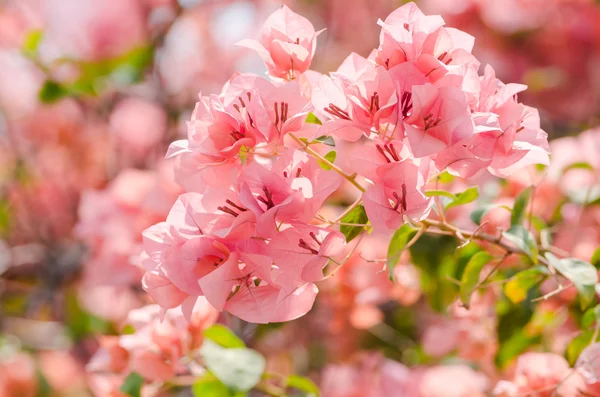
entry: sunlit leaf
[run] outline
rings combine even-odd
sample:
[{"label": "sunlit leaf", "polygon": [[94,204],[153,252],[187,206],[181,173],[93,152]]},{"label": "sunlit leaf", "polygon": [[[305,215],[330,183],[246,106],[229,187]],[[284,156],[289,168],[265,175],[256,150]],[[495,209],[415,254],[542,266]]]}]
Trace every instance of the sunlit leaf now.
[{"label": "sunlit leaf", "polygon": [[468,308],[471,296],[479,281],[480,274],[484,266],[492,260],[492,256],[485,251],[480,251],[471,257],[471,258],[467,264],[462,276],[460,288],[460,297],[463,304]]},{"label": "sunlit leaf", "polygon": [[583,328],[587,328],[591,327],[594,323],[600,324],[600,305],[598,305],[593,308],[588,309],[584,314],[582,317],[582,326]]},{"label": "sunlit leaf", "polygon": [[221,346],[227,348],[242,348],[246,346],[244,342],[232,331],[228,328],[220,324],[215,324],[203,332],[204,338],[209,339]]},{"label": "sunlit leaf", "polygon": [[456,199],[452,200],[446,205],[446,209],[450,209],[450,208],[467,204],[476,200],[479,195],[479,191],[477,187],[471,187],[461,193],[456,194]]},{"label": "sunlit leaf", "polygon": [[312,380],[308,379],[308,378],[296,375],[292,375],[287,377],[286,382],[286,387],[296,389],[304,392],[308,394],[308,396],[313,396],[318,397],[320,393],[319,389]]},{"label": "sunlit leaf", "polygon": [[441,196],[450,198],[454,200],[457,199],[457,196],[447,191],[441,190],[429,190],[424,192],[427,197]]},{"label": "sunlit leaf", "polygon": [[313,124],[322,125],[322,123],[314,113],[310,112],[309,112],[306,119],[306,123]]},{"label": "sunlit leaf", "polygon": [[518,248],[522,251],[531,259],[534,264],[538,264],[538,249],[536,240],[533,236],[528,230],[523,227],[519,225],[513,226],[507,231],[502,234],[504,238],[512,243]]},{"label": "sunlit leaf", "polygon": [[[335,161],[337,153],[333,150],[329,152],[324,156],[323,156],[329,163],[333,164]],[[320,167],[326,170],[331,170],[331,166],[327,163],[322,161],[318,161]]]},{"label": "sunlit leaf", "polygon": [[549,252],[545,255],[551,266],[555,269],[562,275],[573,283],[577,289],[580,295],[580,300],[582,308],[586,308],[593,300],[595,295],[594,290],[595,283],[598,283],[598,273],[595,267],[589,263],[577,258],[570,258],[560,259],[551,253]]},{"label": "sunlit leaf", "polygon": [[504,286],[504,294],[514,303],[519,303],[525,300],[529,290],[542,281],[548,273],[546,268],[541,267],[535,267],[521,271],[514,275]]},{"label": "sunlit leaf", "polygon": [[526,211],[527,206],[531,197],[533,189],[531,187],[527,187],[518,195],[516,199],[512,210],[511,221],[511,226],[518,225],[522,224],[523,218]]},{"label": "sunlit leaf", "polygon": [[265,368],[266,362],[263,356],[251,349],[245,348],[223,348],[209,339],[204,341],[200,352],[205,365],[221,382],[234,391],[247,391],[254,387],[260,380]]},{"label": "sunlit leaf", "polygon": [[229,388],[218,379],[217,379],[211,374],[207,374],[197,380],[192,386],[191,390],[194,397],[232,397],[233,393],[229,389]]},{"label": "sunlit leaf", "polygon": [[393,274],[395,268],[397,264],[400,259],[402,253],[411,239],[416,233],[418,231],[409,224],[405,224],[396,231],[392,237],[389,244],[388,249],[386,263],[389,274],[390,279],[393,280],[394,278]]},{"label": "sunlit leaf", "polygon": [[566,356],[567,360],[571,366],[574,366],[583,350],[593,342],[598,342],[599,335],[597,335],[595,340],[593,340],[594,334],[594,330],[585,330],[575,337],[568,345],[566,351]]},{"label": "sunlit leaf", "polygon": [[[353,209],[341,219],[342,223],[357,225],[367,224],[368,220],[368,217],[365,210],[363,205],[359,205]],[[346,237],[346,241],[349,242],[359,235],[365,228],[362,226],[351,226],[342,224],[340,227],[340,232]]]}]

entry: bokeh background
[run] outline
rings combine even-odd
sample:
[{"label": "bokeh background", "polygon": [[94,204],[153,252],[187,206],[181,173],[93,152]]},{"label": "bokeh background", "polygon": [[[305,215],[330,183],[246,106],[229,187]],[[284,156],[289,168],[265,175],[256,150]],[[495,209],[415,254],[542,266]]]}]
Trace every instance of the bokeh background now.
[{"label": "bokeh background", "polygon": [[[328,28],[319,38],[313,69],[324,73],[335,69],[351,50],[365,56],[377,45],[379,31],[376,22],[404,3],[397,0],[239,0],[0,0],[0,397],[44,395],[87,396],[84,366],[100,344],[98,334],[112,335],[131,310],[149,302],[140,285],[141,271],[136,260],[141,248],[141,231],[164,218],[181,189],[172,180],[172,165],[163,159],[168,143],[185,134],[185,125],[199,94],[217,93],[235,71],[264,74],[264,65],[255,53],[234,45],[239,39],[256,37],[265,18],[283,3],[310,20],[317,29]],[[600,3],[592,0],[418,0],[423,12],[441,14],[449,25],[476,36],[474,55],[484,64],[492,63],[500,80],[529,85],[519,100],[540,110],[542,125],[552,139],[575,135],[600,124]],[[404,349],[413,343],[409,337],[414,327],[414,312],[403,307],[419,300],[418,281],[390,289],[386,284],[376,290],[393,302],[393,310],[374,310],[370,307],[352,308],[350,303],[364,286],[387,282],[375,267],[363,266],[364,273],[349,274],[344,287],[329,295],[324,288],[322,308],[308,317],[323,344],[314,346],[307,342],[316,335],[306,332],[306,325],[292,325],[283,332],[229,321],[238,332],[246,335],[281,368],[288,365],[292,345],[296,364],[301,356],[305,370],[321,369],[326,361],[342,359],[358,349],[356,333],[377,324],[360,346],[383,346],[403,362],[419,361],[417,350]],[[18,380],[14,389],[2,389],[11,375]],[[392,316],[393,330],[381,320],[381,313]],[[32,385],[24,374],[32,374],[44,380]],[[407,281],[415,270],[407,266]],[[383,249],[373,240],[373,250]]]}]

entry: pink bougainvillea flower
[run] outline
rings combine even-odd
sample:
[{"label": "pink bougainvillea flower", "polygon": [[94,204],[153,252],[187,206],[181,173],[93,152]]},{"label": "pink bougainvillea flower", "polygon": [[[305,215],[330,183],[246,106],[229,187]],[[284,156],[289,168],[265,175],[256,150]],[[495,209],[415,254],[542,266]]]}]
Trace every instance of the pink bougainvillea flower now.
[{"label": "pink bougainvillea flower", "polygon": [[308,282],[317,282],[323,278],[323,269],[330,259],[341,254],[344,248],[345,239],[343,235],[337,231],[310,226],[294,225],[276,234],[268,246],[268,252],[276,268],[274,272],[273,281],[282,287],[282,292],[286,295],[299,286]]},{"label": "pink bougainvillea flower", "polygon": [[473,123],[465,94],[460,88],[449,86],[428,85],[413,86],[412,97],[413,106],[411,115],[404,120],[404,126],[414,157],[422,157],[434,154],[471,136],[474,132]]},{"label": "pink bougainvillea flower", "polygon": [[288,150],[285,154],[279,157],[270,169],[256,163],[246,166],[240,176],[240,202],[257,216],[257,232],[264,237],[270,237],[275,231],[276,221],[309,223],[312,218],[328,196],[337,189],[341,182],[340,176],[319,167],[317,161],[305,153],[294,150]]},{"label": "pink bougainvillea flower", "polygon": [[322,31],[316,32],[309,20],[295,13],[284,5],[267,19],[262,27],[259,40],[242,40],[237,44],[257,51],[264,61],[271,76],[286,79],[292,79],[307,71],[310,66],[316,47],[316,38]]},{"label": "pink bougainvillea flower", "polygon": [[378,23],[382,28],[380,35],[380,47],[374,52],[373,56],[378,64],[389,68],[407,61],[415,61],[418,53],[429,34],[430,34],[445,24],[441,16],[437,15],[429,16],[424,15],[415,3],[411,2],[393,11],[384,21],[379,20]]},{"label": "pink bougainvillea flower", "polygon": [[378,179],[375,184],[369,187],[363,196],[365,210],[375,230],[385,232],[394,231],[404,223],[404,216],[414,220],[420,220],[428,216],[433,202],[431,198],[425,197],[424,188],[427,181],[427,177],[416,163],[410,160],[405,160],[380,166],[377,170]]},{"label": "pink bougainvillea flower", "polygon": [[225,309],[229,312],[248,322],[259,323],[279,322],[290,321],[306,314],[312,307],[318,291],[317,287],[311,283],[305,284],[295,289],[294,291],[282,298],[280,289],[269,285],[261,285],[255,286],[253,281],[242,285],[235,295],[228,301]]}]

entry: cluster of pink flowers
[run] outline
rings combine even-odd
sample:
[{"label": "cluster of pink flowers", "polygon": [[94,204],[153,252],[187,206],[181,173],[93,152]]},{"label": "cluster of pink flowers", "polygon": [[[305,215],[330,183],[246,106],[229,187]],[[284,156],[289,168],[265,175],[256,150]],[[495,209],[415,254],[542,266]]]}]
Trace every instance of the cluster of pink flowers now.
[{"label": "cluster of pink flowers", "polygon": [[532,396],[547,397],[558,395],[566,397],[599,396],[597,373],[597,354],[598,344],[589,347],[582,355],[583,359],[575,368],[570,368],[566,360],[557,354],[532,352],[521,355],[504,379],[497,380],[495,374],[487,374],[478,371],[465,364],[450,364],[427,367],[416,367],[411,369],[401,364],[372,354],[359,356],[352,363],[331,365],[324,370],[322,383],[323,395],[327,397],[352,397],[357,396],[380,397],[481,397],[491,395],[498,397]]},{"label": "cluster of pink flowers", "polygon": [[[478,75],[479,63],[470,53],[475,39],[465,33],[445,27],[441,16],[426,16],[412,2],[391,13],[381,24],[380,44],[367,59],[352,53],[335,72],[328,76],[309,70],[318,35],[309,21],[284,6],[272,15],[263,26],[259,42],[244,41],[240,44],[257,50],[266,63],[270,79],[237,73],[228,81],[219,95],[201,96],[188,125],[188,139],[172,143],[167,156],[176,158],[175,179],[188,191],[179,198],[165,221],[145,231],[144,287],[162,308],[191,307],[196,298],[204,295],[213,306],[252,322],[286,321],[301,316],[311,308],[318,288],[313,284],[323,278],[323,268],[344,250],[344,236],[329,225],[315,223],[315,216],[328,197],[340,187],[344,177],[365,192],[362,196],[366,213],[375,232],[392,233],[408,219],[420,220],[429,216],[434,200],[425,195],[425,184],[442,170],[468,178],[488,172],[501,177],[529,164],[548,164],[548,143],[535,110],[519,103],[516,95],[526,87],[514,84],[505,85],[496,79],[492,67],[486,67],[483,77]],[[318,154],[325,139],[332,145],[335,139],[361,145],[345,162],[350,165],[347,174]]]}]

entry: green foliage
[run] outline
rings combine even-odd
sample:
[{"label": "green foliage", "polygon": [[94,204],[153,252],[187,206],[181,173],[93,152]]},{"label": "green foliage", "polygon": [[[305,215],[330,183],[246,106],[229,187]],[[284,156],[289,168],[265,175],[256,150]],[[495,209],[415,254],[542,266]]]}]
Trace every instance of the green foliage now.
[{"label": "green foliage", "polygon": [[24,54],[31,57],[36,56],[38,49],[40,43],[41,43],[44,34],[42,30],[31,30],[26,35],[21,48]]},{"label": "green foliage", "polygon": [[412,238],[416,233],[418,231],[409,224],[405,224],[396,231],[392,237],[389,244],[388,249],[387,255],[386,264],[389,274],[389,279],[394,280],[393,272],[407,244]]},{"label": "green foliage", "polygon": [[537,243],[534,237],[528,230],[523,227],[519,225],[514,225],[507,231],[502,234],[504,238],[512,243],[518,248],[524,252],[531,260],[534,264],[538,264],[538,248]]},{"label": "green foliage", "polygon": [[[567,347],[566,352],[566,358],[570,365],[574,366],[579,356],[584,349],[592,343],[600,341],[600,336],[592,330],[585,330],[577,336],[571,341]],[[594,341],[593,339],[595,334],[597,335]]]},{"label": "green foliage", "polygon": [[[354,224],[360,225],[368,223],[368,217],[365,210],[363,205],[359,205],[353,209],[341,219],[341,223]],[[340,225],[340,232],[346,237],[346,241],[349,242],[359,235],[366,227],[358,226]]]},{"label": "green foliage", "polygon": [[64,87],[60,84],[55,81],[51,80],[46,80],[41,89],[39,93],[39,98],[42,103],[50,104],[56,102],[65,97],[69,95],[69,91]]},{"label": "green foliage", "polygon": [[456,198],[449,202],[446,206],[446,210],[450,209],[450,208],[467,204],[476,200],[479,196],[479,191],[477,187],[471,187],[461,193],[456,194]]},{"label": "green foliage", "polygon": [[460,288],[460,297],[463,304],[468,308],[471,296],[478,284],[481,272],[484,266],[492,260],[492,256],[485,251],[480,251],[471,257],[468,262],[462,276]]},{"label": "green foliage", "polygon": [[196,397],[233,397],[234,395],[229,389],[226,385],[209,373],[196,380],[192,387],[192,394]]},{"label": "green foliage", "polygon": [[234,392],[247,391],[256,386],[261,379],[265,368],[266,362],[264,358],[259,353],[254,350],[246,348],[225,348],[207,338],[204,342],[200,352],[206,367],[225,385]]},{"label": "green foliage", "polygon": [[132,372],[125,378],[124,382],[120,388],[120,391],[130,396],[135,397],[140,397],[141,392],[141,388],[144,383],[144,378],[136,372]]},{"label": "green foliage", "polygon": [[595,296],[594,286],[598,283],[598,272],[594,266],[580,259],[574,258],[559,259],[553,254],[548,252],[545,256],[551,266],[559,272],[559,273],[572,282],[579,292],[581,306],[583,310],[588,307],[592,302]]},{"label": "green foliage", "polygon": [[292,375],[287,377],[286,382],[286,388],[293,388],[301,391],[306,393],[307,397],[319,397],[320,393],[319,388],[315,385],[313,381],[305,377],[300,376],[296,375]]},{"label": "green foliage", "polygon": [[600,305],[598,305],[593,308],[588,309],[584,314],[582,317],[581,324],[583,328],[590,328],[594,323],[599,324],[600,324]]},{"label": "green foliage", "polygon": [[425,195],[428,197],[441,196],[450,198],[454,200],[458,197],[452,193],[449,192],[444,190],[430,190],[425,192]]},{"label": "green foliage", "polygon": [[428,302],[433,309],[439,311],[444,311],[457,297],[460,288],[450,280],[461,280],[463,272],[470,258],[481,249],[472,243],[459,249],[456,248],[458,244],[456,238],[449,236],[439,236],[424,234],[410,247],[411,261],[420,271],[421,281],[421,289],[428,298]]},{"label": "green foliage", "polygon": [[322,123],[314,113],[310,112],[309,112],[306,119],[306,123],[313,124],[322,125]]},{"label": "green foliage", "polygon": [[[531,320],[534,312],[529,298],[521,303],[515,304],[507,300],[502,300],[496,303],[496,309],[498,316],[497,332],[498,336],[499,348],[495,360],[497,365],[502,368],[506,367],[514,358],[524,352],[531,346],[537,343],[542,339],[539,333],[533,332],[527,326]],[[528,296],[532,298],[532,293]]]},{"label": "green foliage", "polygon": [[326,135],[316,138],[314,142],[316,142],[324,144],[330,146],[335,147],[335,143],[334,139],[330,136],[324,136]]},{"label": "green foliage", "polygon": [[517,197],[514,204],[512,211],[511,220],[511,226],[520,225],[522,224],[523,218],[525,214],[527,206],[532,195],[533,189],[530,187],[525,188]]},{"label": "green foliage", "polygon": [[[337,153],[333,150],[329,152],[323,157],[330,163],[333,164],[335,161]],[[318,161],[320,167],[326,170],[331,170],[331,166],[327,163],[322,161]]]},{"label": "green foliage", "polygon": [[541,283],[549,273],[545,267],[537,266],[522,271],[512,276],[508,282],[504,286],[504,292],[507,298],[514,303],[519,303],[525,300],[528,294],[528,291],[535,286]]},{"label": "green foliage", "polygon": [[242,348],[246,347],[245,343],[232,331],[228,328],[220,324],[215,324],[203,332],[204,338],[210,340],[214,342],[220,346],[226,348]]}]

